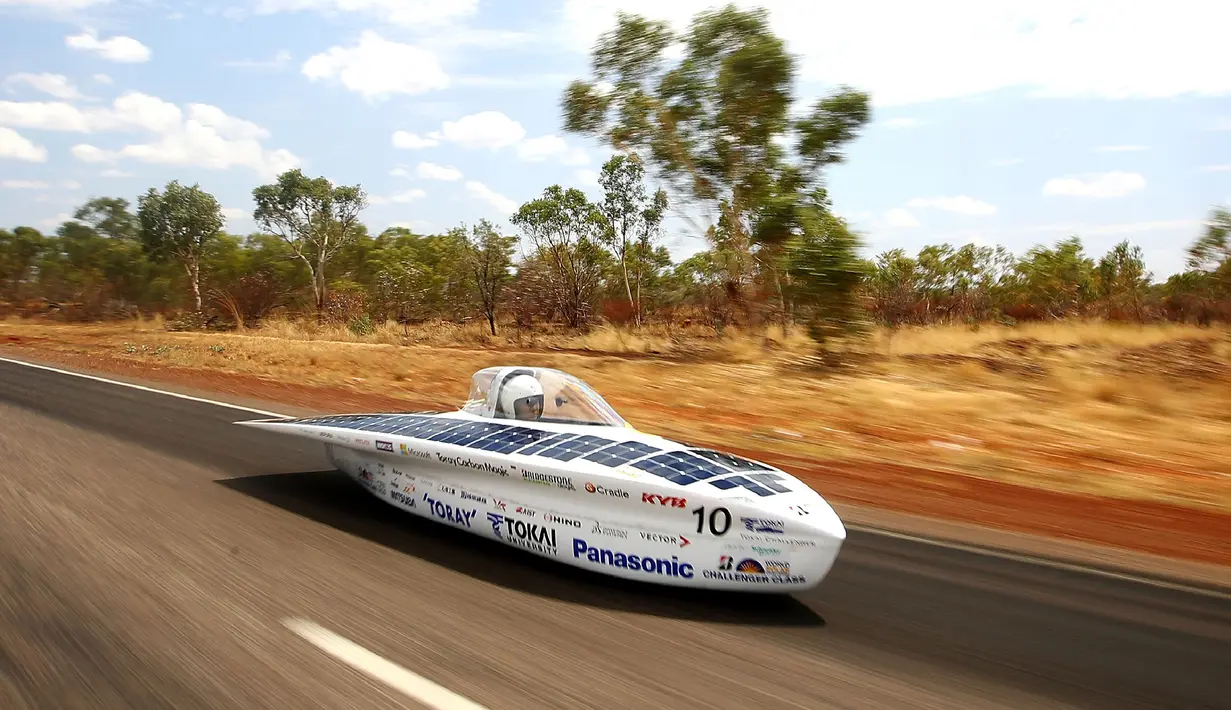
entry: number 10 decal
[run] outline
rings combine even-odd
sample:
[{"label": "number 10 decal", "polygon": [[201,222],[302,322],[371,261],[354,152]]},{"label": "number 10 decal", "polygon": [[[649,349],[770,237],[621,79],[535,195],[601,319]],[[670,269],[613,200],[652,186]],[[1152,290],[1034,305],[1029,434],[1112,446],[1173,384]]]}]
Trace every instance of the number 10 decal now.
[{"label": "number 10 decal", "polygon": [[[710,533],[716,536],[720,536],[724,535],[729,531],[732,522],[732,518],[728,509],[724,507],[720,507],[712,510],[708,517],[708,529]],[[691,511],[698,519],[696,532],[700,534],[705,532],[706,519],[704,507],[700,507]],[[719,526],[718,521],[720,514],[723,519],[721,526]]]}]

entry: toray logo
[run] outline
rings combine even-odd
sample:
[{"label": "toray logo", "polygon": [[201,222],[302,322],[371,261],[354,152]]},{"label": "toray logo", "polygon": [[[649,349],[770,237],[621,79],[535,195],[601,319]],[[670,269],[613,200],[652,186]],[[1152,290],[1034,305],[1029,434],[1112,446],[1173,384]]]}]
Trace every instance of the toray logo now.
[{"label": "toray logo", "polygon": [[471,518],[475,515],[476,511],[457,508],[432,498],[428,493],[423,493],[423,499],[434,516],[458,525],[463,525],[468,528],[471,527]]},{"label": "toray logo", "polygon": [[687,504],[686,499],[673,496],[664,496],[657,494],[642,492],[642,502],[678,508],[685,508]]}]

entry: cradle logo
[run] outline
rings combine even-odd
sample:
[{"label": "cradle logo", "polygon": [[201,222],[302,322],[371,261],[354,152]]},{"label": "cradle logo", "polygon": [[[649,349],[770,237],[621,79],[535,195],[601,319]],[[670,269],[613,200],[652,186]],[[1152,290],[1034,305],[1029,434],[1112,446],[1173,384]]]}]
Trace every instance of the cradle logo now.
[{"label": "cradle logo", "polygon": [[595,493],[608,496],[626,499],[629,499],[629,493],[625,490],[614,488],[609,488],[599,484],[595,484],[591,482],[586,482],[584,486],[585,490],[589,493]]}]

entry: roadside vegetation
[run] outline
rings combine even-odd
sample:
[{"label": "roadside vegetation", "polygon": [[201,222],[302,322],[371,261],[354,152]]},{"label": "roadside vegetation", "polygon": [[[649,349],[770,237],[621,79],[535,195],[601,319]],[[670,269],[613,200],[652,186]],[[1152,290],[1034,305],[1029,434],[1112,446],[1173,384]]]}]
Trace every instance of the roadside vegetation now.
[{"label": "roadside vegetation", "polygon": [[[636,425],[668,436],[746,451],[797,470],[948,490],[962,483],[932,481],[923,470],[1053,490],[1230,511],[1231,438],[1231,212],[1216,208],[1188,248],[1188,269],[1161,282],[1146,271],[1140,248],[1124,241],[1101,256],[1086,255],[1079,234],[1017,255],[1001,247],[943,244],[860,257],[861,237],[833,212],[823,177],[872,117],[868,95],[845,86],[805,107],[792,109],[794,62],[760,12],[725,8],[699,14],[683,38],[654,22],[626,14],[594,47],[592,75],[569,85],[560,102],[567,130],[601,139],[615,151],[600,173],[601,198],[554,184],[515,211],[505,226],[486,219],[433,235],[393,226],[373,236],[361,219],[372,198],[363,190],[292,170],[253,190],[255,234],[227,234],[218,201],[197,187],[173,182],[137,197],[94,197],[50,235],[26,226],[0,231],[0,333],[9,344],[101,367],[123,363],[365,393],[419,407],[456,406],[474,369],[512,361],[558,367],[590,381]],[[710,215],[706,250],[674,263],[664,246],[664,219],[673,212]],[[664,50],[679,40],[686,47],[680,60],[667,60]],[[913,469],[869,467],[907,462]]]}]

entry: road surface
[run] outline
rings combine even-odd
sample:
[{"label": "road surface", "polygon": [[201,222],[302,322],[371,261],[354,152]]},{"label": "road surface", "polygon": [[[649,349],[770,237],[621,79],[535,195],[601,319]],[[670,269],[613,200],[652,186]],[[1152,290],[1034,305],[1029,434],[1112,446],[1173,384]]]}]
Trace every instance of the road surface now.
[{"label": "road surface", "polygon": [[871,533],[852,533],[831,576],[820,587],[795,598],[740,597],[627,584],[552,563],[404,514],[379,502],[335,472],[312,444],[230,424],[257,414],[0,361],[0,708],[439,708],[446,710],[489,708],[860,708],[1231,708],[1231,599],[940,547]]}]

